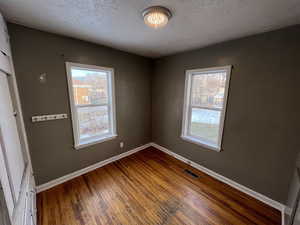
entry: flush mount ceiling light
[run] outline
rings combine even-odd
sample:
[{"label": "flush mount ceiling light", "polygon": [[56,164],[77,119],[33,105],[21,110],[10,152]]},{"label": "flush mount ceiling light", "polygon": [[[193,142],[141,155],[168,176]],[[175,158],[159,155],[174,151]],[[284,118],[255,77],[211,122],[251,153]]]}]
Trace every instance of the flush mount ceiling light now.
[{"label": "flush mount ceiling light", "polygon": [[164,7],[160,6],[152,6],[150,7],[145,9],[142,13],[144,20],[145,24],[152,28],[160,28],[165,26],[168,22],[172,16],[171,11],[168,9]]}]

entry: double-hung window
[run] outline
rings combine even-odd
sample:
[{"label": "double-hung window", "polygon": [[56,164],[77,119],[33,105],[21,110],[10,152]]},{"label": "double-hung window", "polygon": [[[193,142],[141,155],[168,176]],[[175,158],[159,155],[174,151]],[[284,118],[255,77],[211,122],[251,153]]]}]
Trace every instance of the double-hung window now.
[{"label": "double-hung window", "polygon": [[231,70],[231,66],[224,66],[226,67],[221,67],[202,69],[190,70],[186,71],[185,95],[183,116],[182,135],[183,139],[217,151],[221,151],[221,145],[223,133],[223,129],[226,107],[229,83]]},{"label": "double-hung window", "polygon": [[107,68],[89,65],[66,62],[71,110],[72,114],[73,129],[75,148],[78,149],[93,144],[105,141],[116,137],[115,101],[114,94],[114,72],[112,68]]}]

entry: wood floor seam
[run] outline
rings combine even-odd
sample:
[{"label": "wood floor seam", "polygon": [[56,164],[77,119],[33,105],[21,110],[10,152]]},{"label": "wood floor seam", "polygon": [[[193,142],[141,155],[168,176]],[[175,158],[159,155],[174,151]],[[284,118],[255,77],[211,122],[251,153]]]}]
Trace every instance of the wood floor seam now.
[{"label": "wood floor seam", "polygon": [[[61,184],[37,195],[38,225],[183,225],[270,225],[281,225],[281,212],[234,188],[152,147],[143,150]],[[185,173],[185,168],[199,176],[198,180]]]}]

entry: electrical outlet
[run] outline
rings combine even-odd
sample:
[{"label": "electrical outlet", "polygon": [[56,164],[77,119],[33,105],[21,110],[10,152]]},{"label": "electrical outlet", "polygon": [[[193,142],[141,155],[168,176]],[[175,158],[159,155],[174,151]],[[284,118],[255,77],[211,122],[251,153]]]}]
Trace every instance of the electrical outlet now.
[{"label": "electrical outlet", "polygon": [[124,143],[122,142],[120,142],[120,148],[123,148],[124,147]]}]

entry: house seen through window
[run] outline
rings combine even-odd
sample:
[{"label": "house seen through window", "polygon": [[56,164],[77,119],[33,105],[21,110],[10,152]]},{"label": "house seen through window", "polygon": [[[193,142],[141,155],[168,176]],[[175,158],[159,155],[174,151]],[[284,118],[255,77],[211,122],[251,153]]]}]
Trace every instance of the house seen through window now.
[{"label": "house seen through window", "polygon": [[66,63],[67,67],[69,86],[70,100],[72,111],[73,128],[75,147],[78,147],[112,138],[116,136],[115,125],[115,115],[113,77],[113,70],[109,68],[105,68],[93,66],[71,63]]}]

